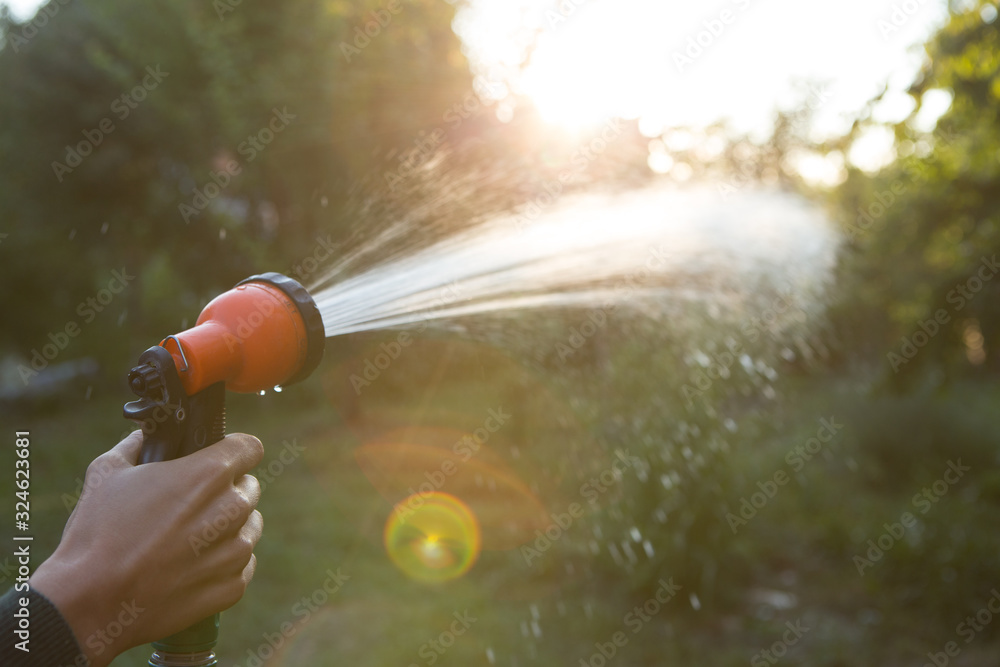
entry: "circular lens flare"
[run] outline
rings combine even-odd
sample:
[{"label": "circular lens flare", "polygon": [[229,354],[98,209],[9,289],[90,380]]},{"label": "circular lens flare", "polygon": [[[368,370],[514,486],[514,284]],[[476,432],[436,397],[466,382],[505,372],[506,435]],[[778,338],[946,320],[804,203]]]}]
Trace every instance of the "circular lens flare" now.
[{"label": "circular lens flare", "polygon": [[390,515],[385,527],[384,540],[388,554],[395,565],[408,576],[418,581],[437,583],[457,578],[468,572],[478,557],[481,547],[481,537],[479,525],[475,516],[463,502],[450,494],[435,492],[427,494],[415,494],[397,504]]}]

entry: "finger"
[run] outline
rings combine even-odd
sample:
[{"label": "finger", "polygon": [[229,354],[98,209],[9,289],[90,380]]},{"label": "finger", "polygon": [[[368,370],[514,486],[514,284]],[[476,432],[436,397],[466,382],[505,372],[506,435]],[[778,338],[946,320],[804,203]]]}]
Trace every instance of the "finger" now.
[{"label": "finger", "polygon": [[257,558],[253,553],[239,572],[235,575],[231,569],[228,574],[221,577],[217,576],[197,585],[191,598],[191,605],[201,610],[199,618],[214,613],[224,611],[237,603],[243,596],[249,583],[255,574]]},{"label": "finger", "polygon": [[257,562],[257,558],[255,554],[251,554],[251,558],[242,572],[241,578],[243,582],[244,588],[249,585],[254,576]]},{"label": "finger", "polygon": [[253,562],[253,552],[262,535],[263,527],[262,515],[255,510],[250,516],[232,543],[231,561],[232,567],[228,572],[237,573],[244,571],[248,563]]},{"label": "finger", "polygon": [[253,578],[255,573],[257,560],[256,555],[251,554],[250,559],[243,568],[238,577],[232,577],[224,584],[219,588],[219,592],[215,597],[213,601],[213,605],[217,606],[220,612],[230,608],[234,605],[243,597],[250,582]]},{"label": "finger", "polygon": [[258,511],[254,509],[243,528],[240,532],[241,536],[246,537],[251,543],[255,547],[261,538],[263,531],[263,519],[262,514]]},{"label": "finger", "polygon": [[256,477],[249,475],[244,475],[238,479],[234,485],[238,493],[244,497],[252,508],[256,508],[261,496],[261,489],[260,484]]},{"label": "finger", "polygon": [[116,468],[133,467],[137,465],[143,442],[143,435],[141,430],[133,431],[123,439],[114,447],[103,455],[107,462]]},{"label": "finger", "polygon": [[262,461],[264,453],[263,446],[255,436],[239,433],[228,435],[222,440],[194,453],[187,457],[192,465],[199,466],[212,460],[220,463],[233,475],[230,479],[231,483],[252,470]]}]

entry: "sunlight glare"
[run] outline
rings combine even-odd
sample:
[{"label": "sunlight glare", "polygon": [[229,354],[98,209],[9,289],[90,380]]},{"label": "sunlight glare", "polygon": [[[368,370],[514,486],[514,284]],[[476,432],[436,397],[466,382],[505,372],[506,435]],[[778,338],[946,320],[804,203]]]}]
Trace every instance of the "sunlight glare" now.
[{"label": "sunlight glare", "polygon": [[[829,82],[832,92],[811,103],[818,126],[843,128],[843,115],[857,112],[889,82],[894,89],[904,89],[918,72],[922,55],[907,48],[925,38],[945,18],[945,0],[928,0],[901,28],[887,36],[878,27],[892,14],[894,0],[845,0],[835,5],[784,0],[708,0],[702,3],[666,3],[657,0],[471,0],[460,9],[454,24],[474,72],[507,81],[511,91],[536,108],[544,121],[571,131],[592,128],[612,117],[638,118],[644,135],[653,138],[657,129],[681,126],[703,127],[727,119],[736,130],[762,139],[769,132],[775,109],[801,106],[805,101],[793,99],[796,82]],[[656,157],[657,168],[664,169],[666,161]],[[723,15],[729,20],[724,26],[718,22]],[[900,114],[901,104],[891,111]]]}]

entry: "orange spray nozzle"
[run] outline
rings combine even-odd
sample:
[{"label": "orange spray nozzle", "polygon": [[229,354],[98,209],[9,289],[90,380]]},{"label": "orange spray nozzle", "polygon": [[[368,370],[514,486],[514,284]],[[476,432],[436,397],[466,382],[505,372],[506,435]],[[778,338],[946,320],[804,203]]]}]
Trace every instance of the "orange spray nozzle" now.
[{"label": "orange spray nozzle", "polygon": [[186,394],[190,396],[218,382],[225,382],[227,390],[246,393],[257,392],[304,379],[316,368],[322,358],[325,336],[321,315],[313,299],[297,281],[278,273],[266,273],[248,278],[214,299],[204,308],[194,327],[163,340],[161,344],[172,356]]}]

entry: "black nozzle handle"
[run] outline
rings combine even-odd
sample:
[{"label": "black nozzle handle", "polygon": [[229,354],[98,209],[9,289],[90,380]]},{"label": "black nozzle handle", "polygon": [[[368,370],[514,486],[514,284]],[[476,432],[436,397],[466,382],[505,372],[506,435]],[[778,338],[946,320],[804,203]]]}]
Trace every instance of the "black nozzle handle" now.
[{"label": "black nozzle handle", "polygon": [[[143,431],[143,444],[139,461],[143,464],[180,458],[221,440],[225,435],[225,384],[219,382],[190,397],[185,395],[171,354],[158,345],[140,355],[139,364],[129,374],[129,386],[140,399],[125,404],[124,416],[139,423]],[[212,667],[218,664],[213,650],[218,640],[219,614],[215,614],[174,635],[153,643],[154,652],[148,664],[153,667]]]},{"label": "black nozzle handle", "polygon": [[[225,435],[225,384],[219,381],[188,399],[188,414],[180,421],[183,425],[177,442],[165,446],[156,436],[148,449],[144,441],[142,463],[168,459],[158,457],[173,452],[173,458],[185,456],[223,439]],[[216,613],[186,629],[153,643],[154,652],[148,663],[152,667],[212,667],[218,664],[213,650],[218,640],[220,615]]]}]

